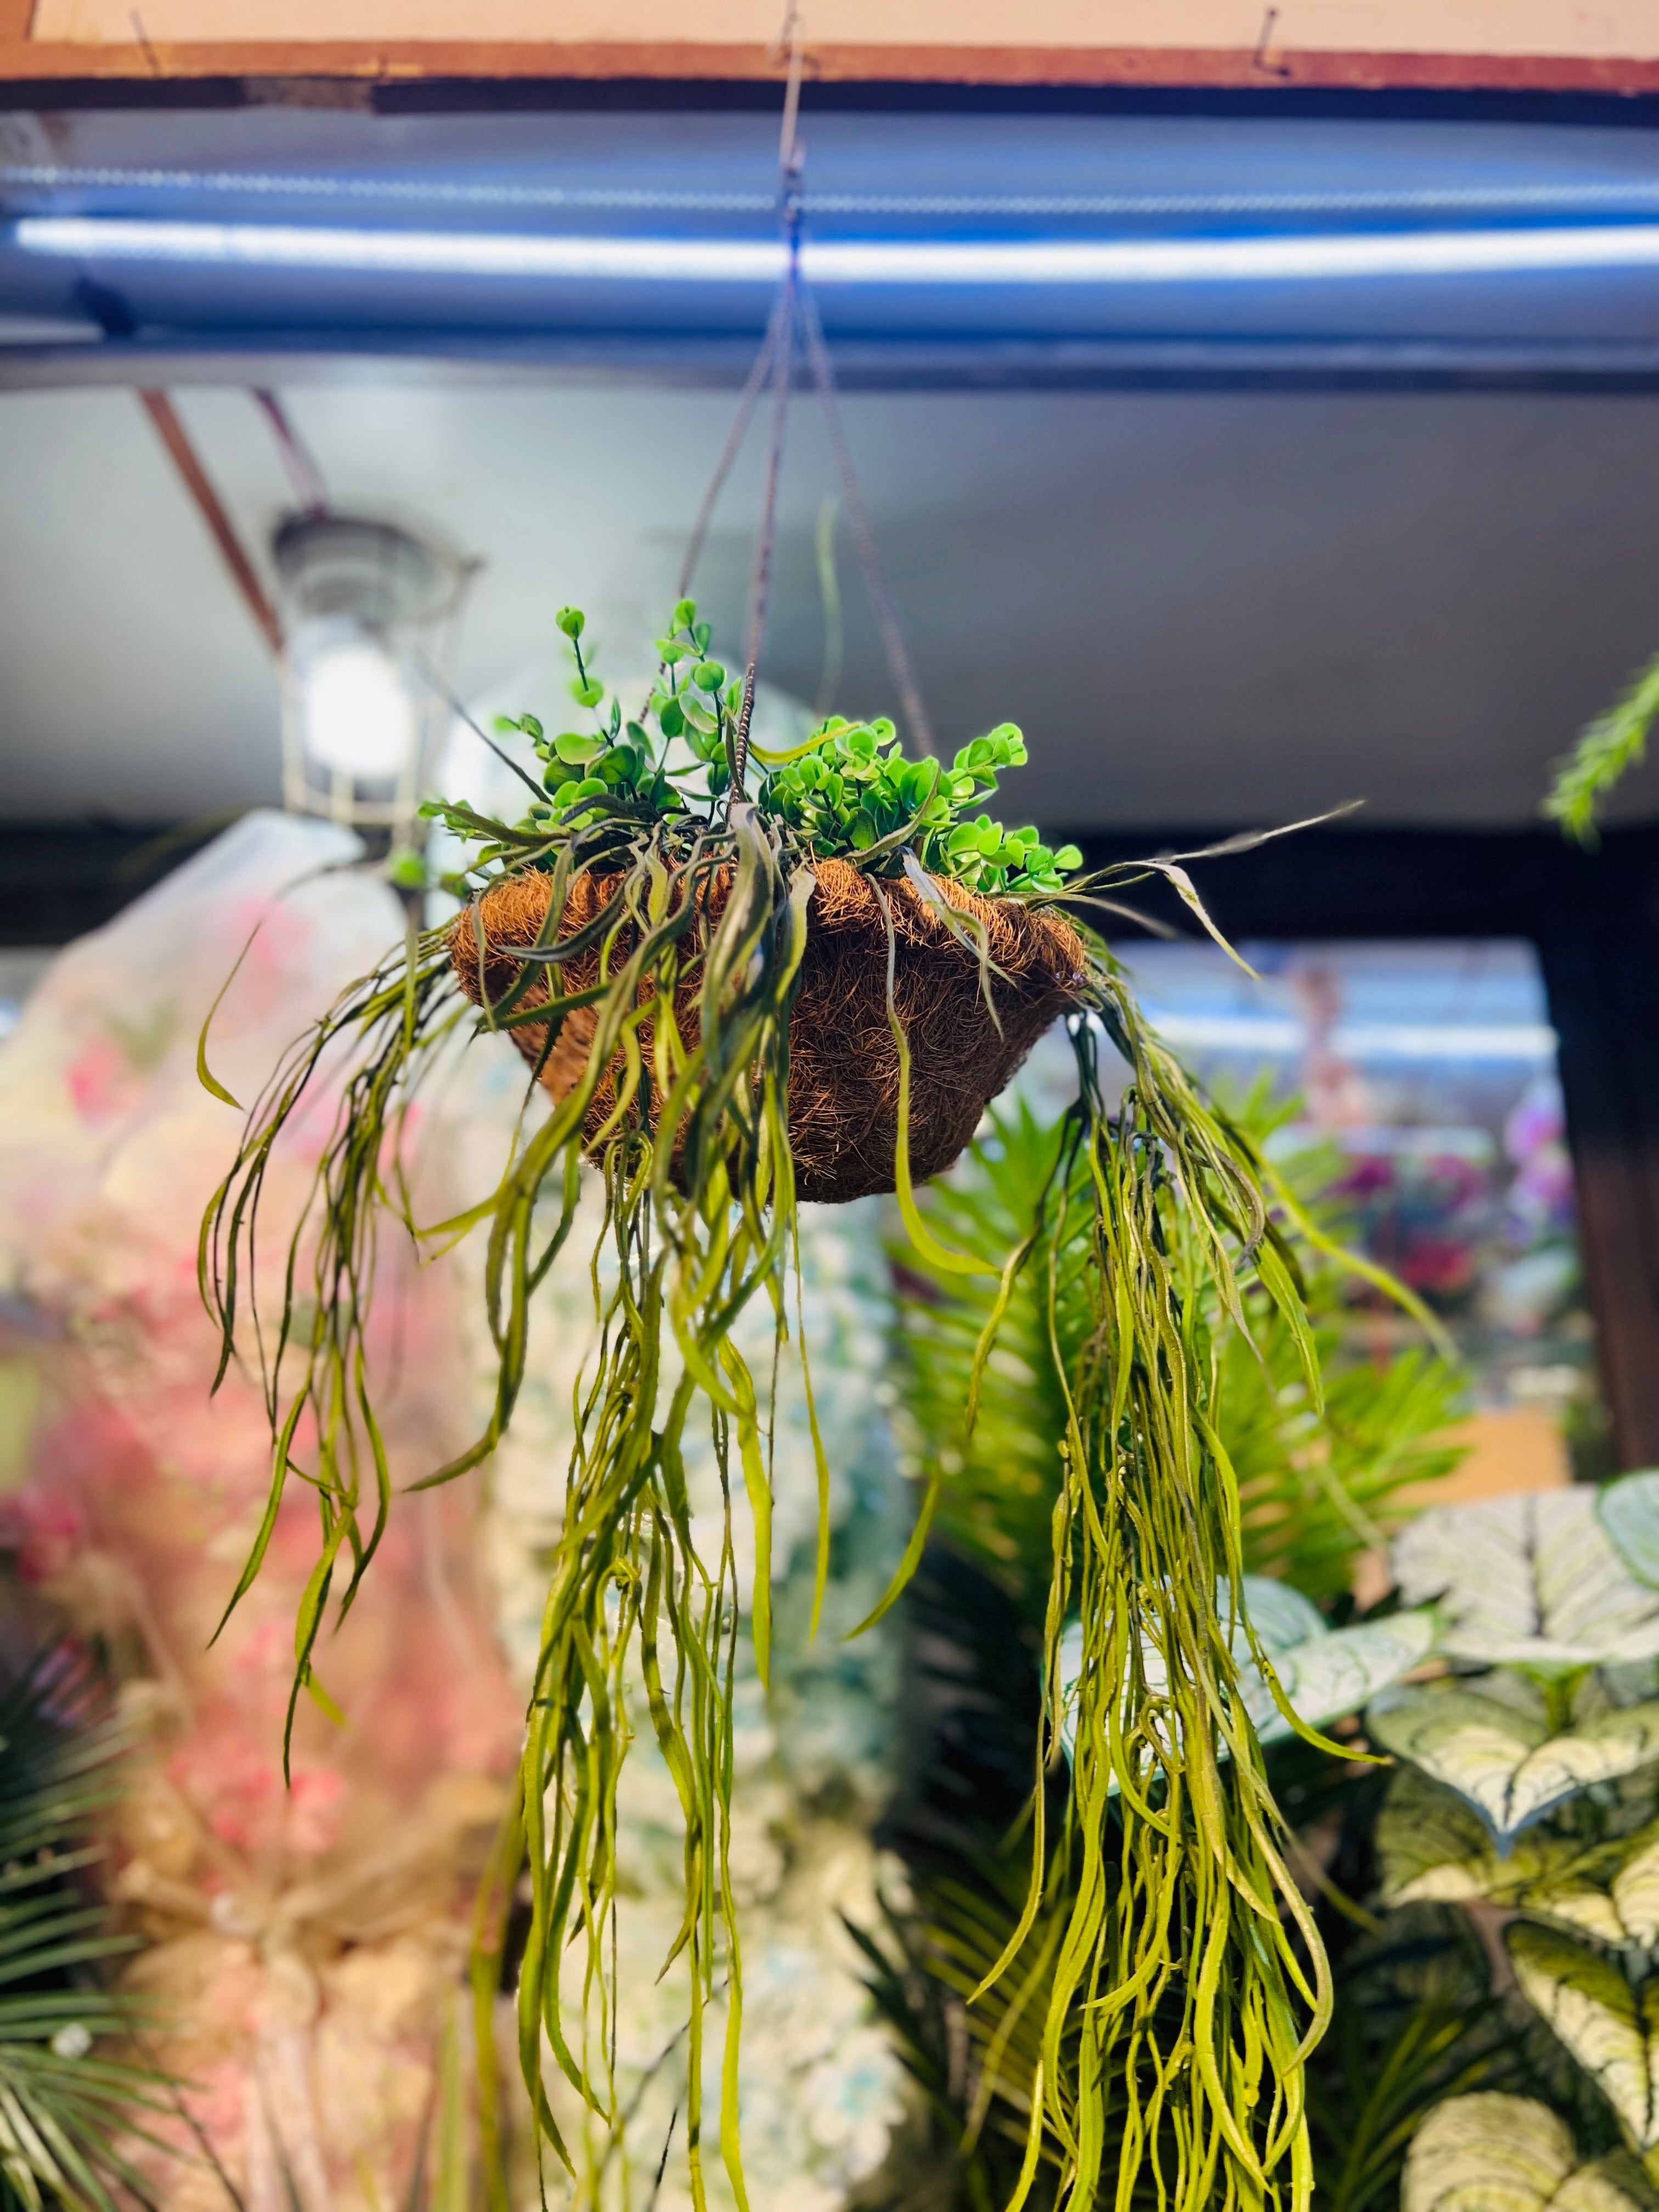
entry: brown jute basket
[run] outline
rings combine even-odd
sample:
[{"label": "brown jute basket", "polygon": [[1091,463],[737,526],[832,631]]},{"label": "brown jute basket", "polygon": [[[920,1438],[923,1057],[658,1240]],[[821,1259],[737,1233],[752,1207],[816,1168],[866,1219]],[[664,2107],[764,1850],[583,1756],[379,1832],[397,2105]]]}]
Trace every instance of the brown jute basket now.
[{"label": "brown jute basket", "polygon": [[[1058,914],[977,896],[945,879],[933,878],[941,898],[984,924],[991,957],[1001,973],[990,982],[1000,1029],[985,1004],[979,960],[908,880],[884,881],[896,946],[893,1000],[910,1049],[909,1158],[916,1182],[950,1165],[969,1141],[988,1103],[1004,1088],[1043,1031],[1079,995],[1087,962],[1079,933]],[[787,1121],[799,1198],[838,1202],[894,1189],[900,1066],[887,1006],[888,938],[876,891],[868,878],[843,860],[817,862],[804,957],[791,1017]],[[450,956],[465,992],[481,1004],[476,913],[488,947],[483,981],[493,1004],[516,981],[521,965],[512,951],[537,940],[551,897],[551,878],[538,871],[498,884],[451,925]],[[581,1077],[598,1022],[593,1009],[568,1014],[539,1079],[557,1100]],[[558,934],[570,936],[605,907],[617,878],[589,872],[573,879]],[[559,969],[566,992],[589,988],[599,979],[598,949],[580,954]],[[698,981],[696,973],[677,993],[676,1019],[688,1041],[698,1036]],[[607,1072],[584,1120],[591,1140],[615,1106],[614,1085]],[[542,1053],[546,1025],[529,1023],[508,1031],[532,1064]],[[538,975],[520,1005],[545,1004],[550,986]],[[717,920],[724,893],[716,881],[708,903]]]}]

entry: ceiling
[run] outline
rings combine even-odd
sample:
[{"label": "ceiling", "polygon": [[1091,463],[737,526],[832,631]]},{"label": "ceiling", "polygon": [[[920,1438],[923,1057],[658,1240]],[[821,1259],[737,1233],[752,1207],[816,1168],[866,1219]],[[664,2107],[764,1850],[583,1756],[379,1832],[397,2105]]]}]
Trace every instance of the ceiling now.
[{"label": "ceiling", "polygon": [[[1244,824],[1301,816],[1362,798],[1373,823],[1519,824],[1534,818],[1553,757],[1659,642],[1659,403],[1648,397],[1049,393],[854,395],[847,422],[932,717],[952,743],[1007,717],[1025,726],[1034,756],[1018,793],[1025,814],[1078,825]],[[279,718],[270,659],[132,393],[80,390],[0,396],[0,477],[9,487],[0,550],[0,811],[15,819],[104,812],[147,822],[197,815],[276,796]],[[552,611],[568,600],[589,606],[604,666],[638,666],[672,595],[679,554],[732,410],[725,394],[367,381],[299,387],[285,396],[340,505],[435,522],[483,563],[463,629],[456,677],[464,694],[495,693],[550,643]],[[817,427],[804,407],[788,458],[767,673],[807,698],[818,688],[824,633],[812,533],[834,474]],[[290,497],[264,420],[241,392],[190,391],[179,404],[246,535],[262,542]],[[698,585],[726,640],[739,627],[759,471],[753,453],[728,488]],[[843,524],[837,565],[848,612],[842,707],[871,709],[893,702]],[[1625,811],[1654,811],[1659,785],[1633,781]]]},{"label": "ceiling", "polygon": [[[1166,289],[1153,304],[1105,293],[827,300],[837,357],[861,363],[844,416],[931,716],[950,743],[1012,717],[1032,745],[1009,809],[1055,826],[1177,829],[1264,824],[1363,799],[1372,824],[1521,825],[1534,820],[1552,759],[1659,644],[1659,273],[1625,270],[1528,279]],[[749,358],[766,297],[651,297],[650,375],[641,374],[641,307],[605,296],[313,287],[133,267],[21,266],[0,230],[0,817],[177,820],[276,797],[279,716],[270,659],[130,386],[166,380],[240,530],[259,556],[293,495],[246,380],[274,383],[320,463],[334,504],[435,527],[482,562],[458,647],[458,687],[495,705],[546,663],[556,606],[584,603],[609,670],[641,666],[734,407],[730,371]],[[1207,118],[810,117],[821,227],[1164,235],[1171,228],[1517,220],[1529,205],[1631,222],[1659,212],[1659,150],[1650,131],[1488,125],[1218,122]],[[386,119],[279,110],[250,114],[0,118],[0,204],[33,210],[318,220],[355,179],[352,222],[606,226],[697,222],[765,235],[774,125],[751,114]],[[810,398],[791,427],[766,674],[805,698],[819,689],[825,623],[813,537],[836,472]],[[754,439],[720,505],[697,586],[734,658],[761,486]],[[848,635],[838,705],[869,711],[894,702],[843,514],[836,539]],[[1239,368],[1240,349],[1310,348],[1327,368],[1284,385]],[[1117,374],[1109,350],[1177,343],[1204,373]],[[85,281],[122,287],[126,322],[89,319]],[[1659,769],[1632,779],[1620,813],[1659,813]],[[1385,366],[1356,387],[1328,349],[1358,344]],[[1527,351],[1526,374],[1494,373],[1491,349]]]}]

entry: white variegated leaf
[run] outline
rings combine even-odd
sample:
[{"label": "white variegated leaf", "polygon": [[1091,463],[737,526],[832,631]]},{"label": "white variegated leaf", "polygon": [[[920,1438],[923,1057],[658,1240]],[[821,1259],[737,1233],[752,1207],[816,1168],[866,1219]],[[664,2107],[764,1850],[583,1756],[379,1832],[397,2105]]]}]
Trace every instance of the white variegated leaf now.
[{"label": "white variegated leaf", "polygon": [[1426,1510],[1395,1540],[1392,1554],[1395,1578],[1407,1604],[1437,1603],[1442,1618],[1441,1649],[1449,1656],[1483,1663],[1516,1663],[1550,1671],[1646,1658],[1659,1653],[1659,1591],[1638,1582],[1620,1555],[1597,1514],[1595,1494],[1586,1486]]},{"label": "white variegated leaf", "polygon": [[1606,1713],[1575,1729],[1552,1735],[1538,1716],[1468,1688],[1422,1690],[1370,1711],[1368,1732],[1385,1748],[1459,1793],[1480,1812],[1500,1845],[1565,1800],[1593,1784],[1615,1780],[1659,1759],[1659,1700]]},{"label": "white variegated leaf", "polygon": [[1568,1890],[1534,1905],[1532,1909],[1548,1921],[1563,1924],[1573,1933],[1587,1935],[1598,1944],[1616,1948],[1625,1942],[1625,1934],[1615,1903],[1607,1892],[1594,1889]]},{"label": "white variegated leaf", "polygon": [[1515,1856],[1501,1858],[1494,1849],[1490,1830],[1478,1813],[1458,1794],[1431,1780],[1413,1765],[1402,1764],[1395,1773],[1376,1822],[1376,1842],[1381,1861],[1383,1900],[1390,1906],[1424,1902],[1464,1902],[1499,1897],[1515,1873]]},{"label": "white variegated leaf", "polygon": [[1567,1887],[1540,1900],[1539,1906],[1553,1918],[1567,1922],[1607,1945],[1635,1948],[1650,1953],[1659,1949],[1659,1839],[1638,1849],[1604,1887],[1588,1886]]},{"label": "white variegated leaf", "polygon": [[1520,1909],[1612,1947],[1659,1951],[1659,1838],[1649,1826],[1624,1841],[1593,1844],[1536,1827],[1500,1852],[1484,1821],[1468,1803],[1407,1765],[1394,1776],[1375,1831],[1386,1905],[1486,1902]]},{"label": "white variegated leaf", "polygon": [[[1435,1644],[1436,1619],[1432,1610],[1399,1613],[1377,1621],[1332,1632],[1310,1601],[1283,1583],[1267,1577],[1245,1577],[1245,1599],[1252,1625],[1269,1656],[1288,1703],[1305,1723],[1316,1729],[1358,1710],[1425,1660]],[[1249,1652],[1242,1624],[1231,1639],[1243,1700],[1261,1741],[1269,1741],[1294,1733]],[[1067,1758],[1073,1753],[1073,1716],[1083,1652],[1082,1625],[1073,1622],[1064,1632],[1060,1646],[1061,1734]],[[1145,1670],[1150,1683],[1161,1680],[1158,1655],[1149,1653]]]},{"label": "white variegated leaf", "polygon": [[1632,1856],[1613,1881],[1610,1892],[1626,1941],[1648,1950],[1659,1949],[1659,1839]]},{"label": "white variegated leaf", "polygon": [[1659,1589],[1659,1470],[1645,1470],[1627,1475],[1604,1486],[1596,1494],[1596,1513],[1602,1527],[1626,1568],[1636,1579],[1649,1588]]},{"label": "white variegated leaf", "polygon": [[1659,1978],[1632,1982],[1613,1960],[1551,1929],[1516,1921],[1506,1931],[1506,1945],[1522,1993],[1583,2068],[1600,2085],[1633,2144],[1644,2154],[1659,2142]]},{"label": "white variegated leaf", "polygon": [[[1326,1621],[1313,1601],[1280,1578],[1248,1574],[1243,1577],[1243,1600],[1261,1644],[1271,1655],[1286,1651],[1329,1632]],[[1243,1638],[1235,1639],[1236,1648],[1243,1648]],[[1224,1590],[1218,1597],[1224,1603]]]},{"label": "white variegated leaf", "polygon": [[1401,2212],[1640,2212],[1640,2201],[1624,2189],[1601,2160],[1581,2165],[1568,2125],[1546,2106],[1534,2100],[1498,2093],[1480,2093],[1448,2100],[1434,2108],[1417,2130],[1407,2154],[1400,2200]]},{"label": "white variegated leaf", "polygon": [[[1316,1728],[1357,1711],[1425,1661],[1436,1644],[1437,1623],[1433,1611],[1425,1609],[1326,1632],[1271,1656],[1289,1705],[1306,1723]],[[1246,1700],[1262,1741],[1292,1733],[1255,1666],[1245,1667],[1241,1677]]]}]

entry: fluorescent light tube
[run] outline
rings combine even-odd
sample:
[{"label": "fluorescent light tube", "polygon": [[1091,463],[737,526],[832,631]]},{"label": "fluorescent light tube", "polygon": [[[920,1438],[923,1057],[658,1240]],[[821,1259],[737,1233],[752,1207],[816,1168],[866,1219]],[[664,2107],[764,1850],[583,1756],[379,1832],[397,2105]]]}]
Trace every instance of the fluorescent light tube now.
[{"label": "fluorescent light tube", "polygon": [[815,283],[1115,284],[1374,277],[1659,264],[1659,224],[1624,226],[1342,234],[1207,239],[976,242],[814,242],[802,246],[803,268]]},{"label": "fluorescent light tube", "polygon": [[350,272],[540,278],[777,283],[785,268],[786,252],[781,242],[556,236],[82,217],[23,217],[15,226],[15,243],[25,251],[62,257],[148,260],[226,267],[289,268]]},{"label": "fluorescent light tube", "polygon": [[[815,285],[1092,285],[1417,276],[1659,266],[1659,224],[1631,224],[1164,240],[957,241],[805,240],[801,246],[802,273]],[[590,237],[167,221],[96,216],[23,216],[13,226],[15,245],[28,252],[88,259],[135,259],[217,266],[598,281],[776,284],[785,270],[785,250],[779,241]]]},{"label": "fluorescent light tube", "polygon": [[[1341,1057],[1358,1060],[1437,1059],[1481,1060],[1504,1062],[1547,1061],[1554,1054],[1558,1040],[1553,1028],[1542,1024],[1403,1024],[1354,1022],[1337,1024],[1330,1036],[1331,1049]],[[1190,1012],[1148,1004],[1145,1008],[1149,1020],[1168,1042],[1194,1048],[1288,1056],[1305,1051],[1310,1039],[1306,1024],[1297,1018],[1270,1015]]]}]

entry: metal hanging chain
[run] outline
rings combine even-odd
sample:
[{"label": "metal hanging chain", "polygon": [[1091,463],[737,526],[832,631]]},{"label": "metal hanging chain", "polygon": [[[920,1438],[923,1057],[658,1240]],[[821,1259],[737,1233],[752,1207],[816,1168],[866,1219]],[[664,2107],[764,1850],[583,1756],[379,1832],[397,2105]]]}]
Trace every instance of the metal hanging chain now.
[{"label": "metal hanging chain", "polygon": [[781,33],[789,51],[789,70],[779,147],[779,208],[788,249],[786,271],[771,320],[776,340],[772,347],[773,412],[762,508],[750,589],[745,678],[739,720],[733,746],[726,815],[745,800],[745,781],[757,671],[763,643],[775,544],[776,508],[795,362],[802,161],[797,125],[804,57],[798,5],[792,0]]},{"label": "metal hanging chain", "polygon": [[[781,343],[793,343],[784,338],[792,313],[787,277],[772,307],[763,340],[745,383],[730,432],[696,518],[679,572],[676,598],[687,596],[717,501],[744,442]],[[798,15],[793,5],[781,33],[780,47],[789,48],[790,67],[780,143],[777,204],[787,223],[799,228],[801,157],[796,131],[803,61]]]},{"label": "metal hanging chain", "polygon": [[331,505],[325,479],[314,455],[293,423],[276,392],[255,386],[250,393],[267,420],[276,441],[280,458],[301,507],[313,520],[328,515]]},{"label": "metal hanging chain", "polygon": [[761,393],[765,387],[781,331],[781,296],[774,306],[763,342],[747,379],[730,432],[696,515],[678,574],[676,590],[677,599],[687,596],[716,504],[747,434]]},{"label": "metal hanging chain", "polygon": [[883,572],[872,526],[840,411],[838,390],[816,301],[809,288],[800,283],[795,287],[799,317],[806,355],[811,364],[828,435],[842,479],[850,527],[864,572],[866,588],[890,672],[915,744],[924,757],[936,757],[936,748],[930,724],[908,652],[898,613]]},{"label": "metal hanging chain", "polygon": [[779,341],[773,355],[773,409],[763,502],[750,590],[746,657],[747,671],[740,720],[733,750],[727,811],[744,798],[756,670],[760,656],[770,587],[775,540],[776,508],[793,374],[798,280],[794,239],[792,234],[790,259],[778,304]]},{"label": "metal hanging chain", "polygon": [[788,248],[785,274],[762,345],[740,398],[737,415],[698,514],[681,568],[677,597],[686,597],[714,508],[769,379],[773,399],[771,433],[749,599],[745,684],[732,752],[726,817],[743,797],[757,670],[761,655],[775,547],[776,509],[799,337],[811,368],[848,507],[849,522],[887,665],[913,741],[924,757],[934,757],[934,742],[894,601],[883,573],[868,512],[841,416],[837,386],[816,301],[800,276],[799,243],[803,203],[804,152],[797,132],[805,58],[799,6],[792,0],[778,46],[788,47],[789,70],[780,137],[778,203]]},{"label": "metal hanging chain", "polygon": [[798,280],[793,240],[791,256],[781,293],[782,331],[773,364],[773,406],[762,508],[750,581],[748,615],[746,661],[758,664],[769,600],[775,544],[776,507],[794,372]]}]

